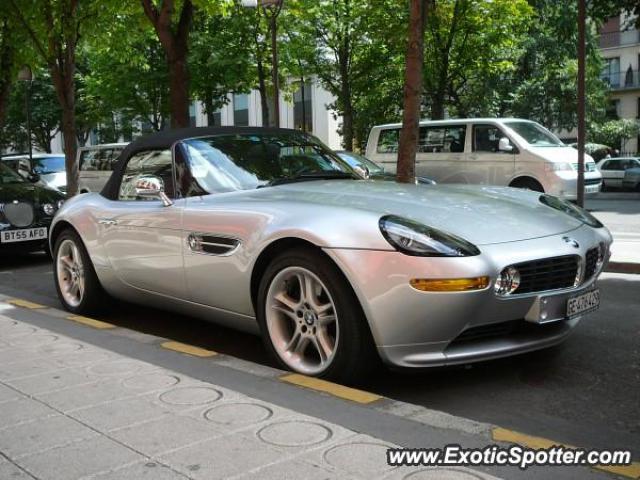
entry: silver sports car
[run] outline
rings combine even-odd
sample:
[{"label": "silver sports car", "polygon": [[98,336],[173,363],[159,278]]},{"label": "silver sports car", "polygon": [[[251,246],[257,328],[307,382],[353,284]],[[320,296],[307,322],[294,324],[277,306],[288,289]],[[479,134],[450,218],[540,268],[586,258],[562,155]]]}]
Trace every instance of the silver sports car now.
[{"label": "silver sports car", "polygon": [[439,185],[411,185],[359,179],[346,163],[310,135],[287,129],[212,127],[163,132],[134,142],[125,149],[104,191],[75,197],[65,203],[54,219],[49,240],[54,253],[56,286],[63,305],[74,313],[87,313],[100,306],[106,296],[176,310],[263,335],[267,350],[286,368],[304,374],[348,381],[372,368],[378,359],[397,367],[439,366],[491,359],[552,346],[564,340],[583,315],[597,308],[600,300],[596,280],[608,258],[612,238],[608,230],[586,211],[554,197],[526,190],[485,186]]}]

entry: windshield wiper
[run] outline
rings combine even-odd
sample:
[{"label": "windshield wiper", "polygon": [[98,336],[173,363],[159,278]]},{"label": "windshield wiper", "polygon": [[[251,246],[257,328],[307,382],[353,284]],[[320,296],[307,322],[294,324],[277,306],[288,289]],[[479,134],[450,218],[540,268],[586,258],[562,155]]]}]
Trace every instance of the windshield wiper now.
[{"label": "windshield wiper", "polygon": [[336,179],[357,179],[352,173],[337,171],[328,171],[308,172],[302,173],[289,177],[282,177],[274,179],[260,187],[268,186],[272,186],[303,181]]}]

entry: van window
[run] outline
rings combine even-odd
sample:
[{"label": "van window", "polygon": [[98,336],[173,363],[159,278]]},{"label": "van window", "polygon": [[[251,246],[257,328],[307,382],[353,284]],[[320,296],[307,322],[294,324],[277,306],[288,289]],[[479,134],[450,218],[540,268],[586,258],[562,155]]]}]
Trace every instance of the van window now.
[{"label": "van window", "polygon": [[105,149],[101,148],[101,149],[84,150],[81,155],[79,168],[83,171],[112,171],[115,165],[116,161],[122,150],[118,148],[112,149],[113,148]]},{"label": "van window", "polygon": [[399,136],[400,128],[396,128],[394,129],[387,129],[381,130],[379,135],[377,149],[377,153],[398,153]]},{"label": "van window", "polygon": [[466,133],[466,126],[448,126],[420,127],[418,148],[418,152],[425,153],[450,153],[463,152],[465,143]]},{"label": "van window", "polygon": [[499,139],[504,135],[498,127],[493,125],[474,125],[473,130],[473,151],[482,152],[497,152],[498,150]]}]

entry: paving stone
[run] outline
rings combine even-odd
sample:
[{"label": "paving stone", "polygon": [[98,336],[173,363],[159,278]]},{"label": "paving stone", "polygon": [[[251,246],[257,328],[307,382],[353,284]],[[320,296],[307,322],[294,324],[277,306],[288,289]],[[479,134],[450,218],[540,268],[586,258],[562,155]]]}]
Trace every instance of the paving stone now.
[{"label": "paving stone", "polygon": [[463,467],[427,467],[417,468],[401,467],[392,474],[385,477],[385,480],[500,480],[490,475]]},{"label": "paving stone", "polygon": [[7,348],[0,351],[0,365],[3,371],[8,371],[12,363],[23,362],[31,360],[38,357],[32,352],[19,347],[12,346],[11,348]]},{"label": "paving stone", "polygon": [[30,454],[77,440],[89,438],[98,434],[81,424],[65,416],[55,416],[42,419],[36,422],[27,423],[0,430],[0,450],[12,458],[17,458],[21,456]]},{"label": "paving stone", "polygon": [[196,479],[211,480],[226,478],[240,474],[248,470],[275,463],[283,459],[283,454],[278,450],[252,437],[246,437],[238,433],[209,440],[179,450],[171,453],[159,456],[159,460],[163,463],[171,466],[191,477]]},{"label": "paving stone", "polygon": [[116,359],[117,357],[109,352],[88,347],[86,347],[80,351],[71,353],[62,354],[56,356],[56,361],[65,366],[72,367],[88,366],[95,363],[104,362]]},{"label": "paving stone", "polygon": [[36,395],[40,393],[55,391],[65,388],[95,381],[96,380],[81,369],[60,369],[38,375],[34,375],[28,377],[10,380],[7,382],[25,394]]},{"label": "paving stone", "polygon": [[111,376],[117,376],[128,377],[134,374],[157,369],[157,366],[137,360],[136,360],[123,357],[112,361],[102,362],[89,366],[86,370],[89,374],[100,377]]},{"label": "paving stone", "polygon": [[7,480],[20,480],[27,479],[31,480],[35,478],[27,473],[26,473],[15,465],[9,462],[0,462],[0,479]]},{"label": "paving stone", "polygon": [[119,379],[104,379],[90,384],[83,384],[48,393],[38,395],[38,398],[49,405],[64,412],[69,412],[80,408],[84,408],[94,406],[111,401],[131,397],[137,394],[123,387]]},{"label": "paving stone", "polygon": [[58,412],[46,406],[41,403],[25,397],[15,400],[8,401],[3,403],[0,408],[2,422],[0,424],[0,430],[22,422],[36,420],[47,416],[58,415]]},{"label": "paving stone", "polygon": [[0,404],[7,401],[19,399],[23,397],[20,393],[9,387],[4,385],[0,384]]},{"label": "paving stone", "polygon": [[168,411],[141,397],[117,400],[92,407],[79,409],[69,413],[69,415],[101,431],[107,431],[116,429],[168,415]]},{"label": "paving stone", "polygon": [[37,358],[25,358],[20,361],[4,364],[0,364],[0,379],[4,380],[8,380],[26,377],[34,375],[40,375],[49,372],[58,370],[64,366],[60,364],[54,359],[50,358],[35,357]]},{"label": "paving stone", "polygon": [[126,464],[144,460],[145,458],[131,450],[103,436],[98,437],[21,458],[18,463],[23,466],[41,480],[58,480],[62,479],[69,480],[96,473],[112,470]]},{"label": "paving stone", "polygon": [[36,349],[45,345],[47,345],[57,341],[59,337],[53,334],[37,332],[29,335],[22,335],[11,339],[9,342],[12,346],[21,348],[30,349]]},{"label": "paving stone", "polygon": [[154,462],[151,461],[143,463],[137,464],[111,472],[91,477],[91,480],[136,480],[140,479],[157,480],[187,480],[187,477],[164,466]]},{"label": "paving stone", "polygon": [[110,432],[110,436],[144,454],[153,455],[183,447],[196,442],[223,435],[225,433],[224,429],[202,419],[197,419],[176,415],[172,415],[160,419]]},{"label": "paving stone", "polygon": [[284,462],[273,464],[244,474],[236,478],[239,480],[298,480],[302,479],[307,480],[344,479],[344,476],[339,476],[317,465],[297,460],[290,460]]}]

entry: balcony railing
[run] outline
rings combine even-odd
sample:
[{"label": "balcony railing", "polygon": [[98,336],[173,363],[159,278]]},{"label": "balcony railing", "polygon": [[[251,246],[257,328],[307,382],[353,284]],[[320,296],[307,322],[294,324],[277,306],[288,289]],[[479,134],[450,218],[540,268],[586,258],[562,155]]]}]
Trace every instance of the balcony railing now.
[{"label": "balcony railing", "polygon": [[617,47],[631,45],[640,43],[640,31],[636,29],[629,29],[631,30],[620,31],[601,33],[599,37],[599,48],[605,48]]},{"label": "balcony railing", "polygon": [[619,90],[640,88],[640,72],[637,70],[627,70],[627,71],[616,73],[605,73],[600,76],[602,80],[609,85],[610,89],[615,90]]}]

